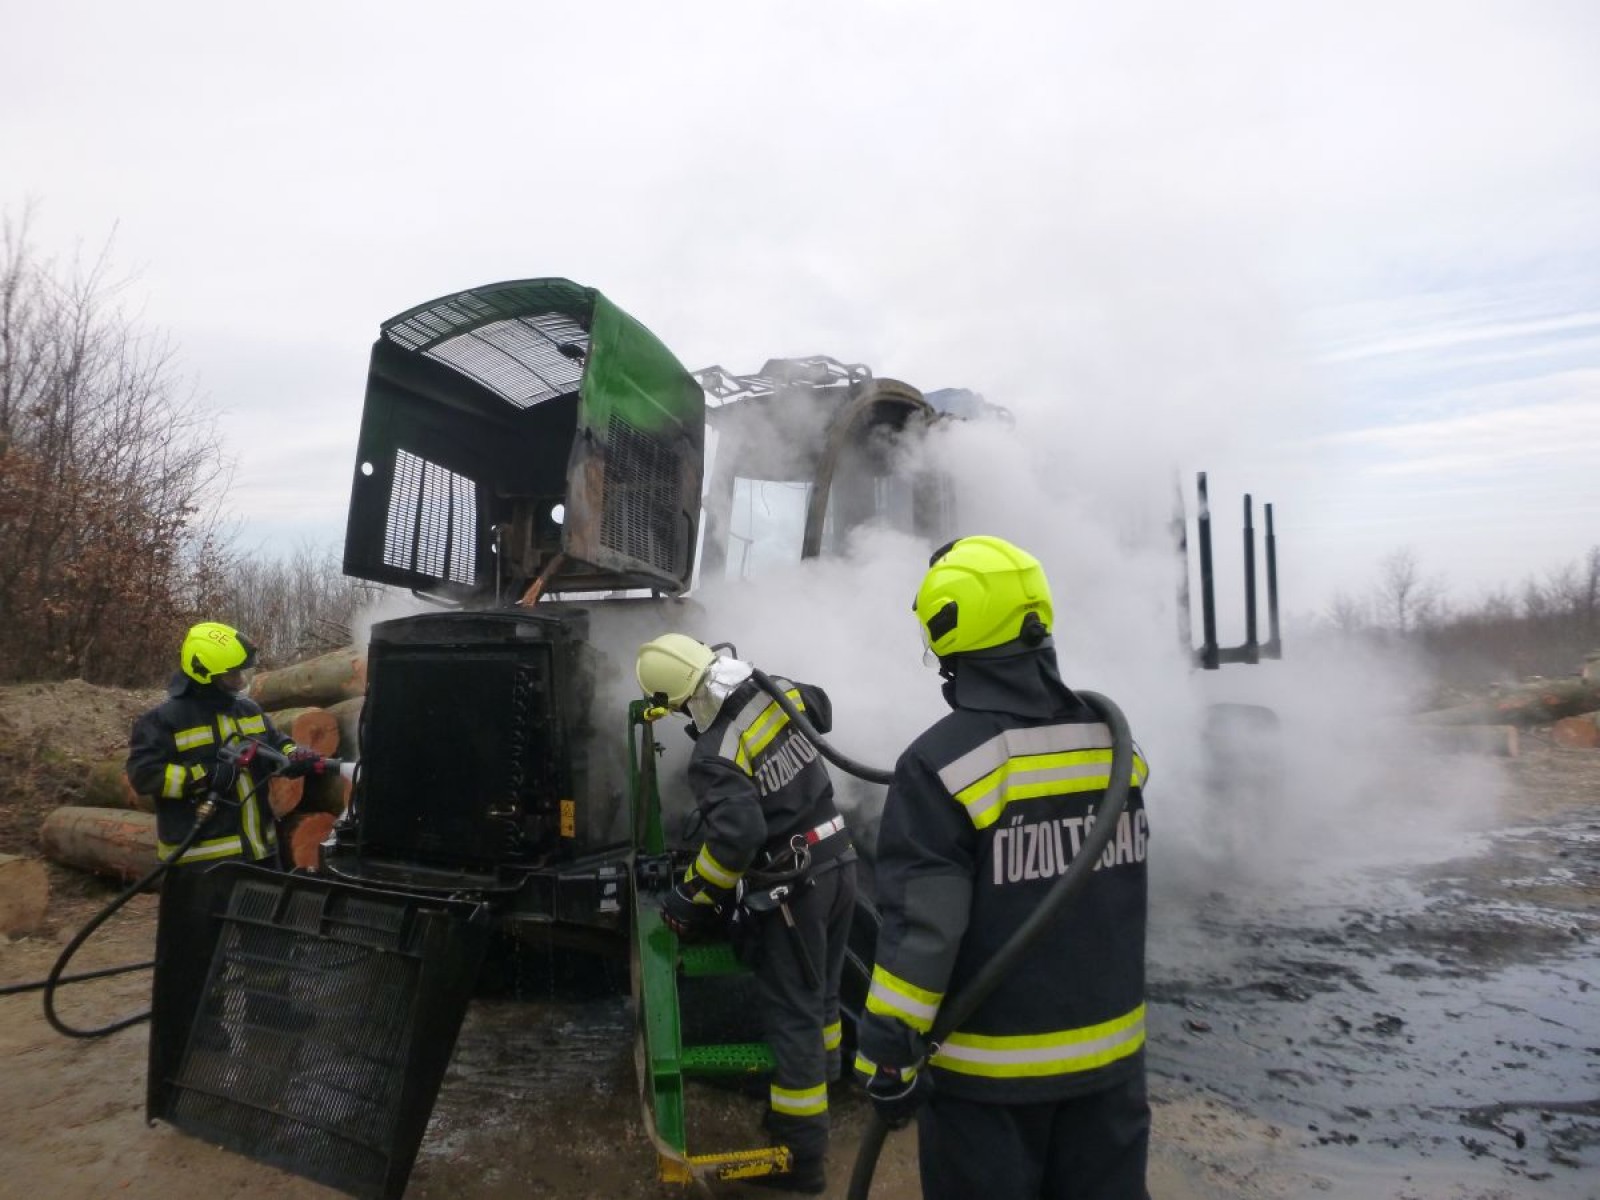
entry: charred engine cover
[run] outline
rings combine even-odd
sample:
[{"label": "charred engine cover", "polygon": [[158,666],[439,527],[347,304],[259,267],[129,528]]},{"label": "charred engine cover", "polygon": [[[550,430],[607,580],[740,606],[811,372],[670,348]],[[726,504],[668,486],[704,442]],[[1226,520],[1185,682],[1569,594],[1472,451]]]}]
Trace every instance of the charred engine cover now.
[{"label": "charred engine cover", "polygon": [[545,604],[537,609],[432,614],[387,621],[373,627],[368,658],[368,691],[362,718],[362,765],[352,799],[354,848],[359,858],[494,875],[506,868],[542,866],[597,848],[595,834],[580,817],[592,681],[586,642],[588,621],[583,609]]}]

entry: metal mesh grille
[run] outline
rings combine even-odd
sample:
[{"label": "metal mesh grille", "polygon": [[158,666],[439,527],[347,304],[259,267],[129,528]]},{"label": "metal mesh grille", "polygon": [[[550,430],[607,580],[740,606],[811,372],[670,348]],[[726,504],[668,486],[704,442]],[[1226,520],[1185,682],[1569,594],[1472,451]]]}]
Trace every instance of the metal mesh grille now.
[{"label": "metal mesh grille", "polygon": [[683,573],[675,527],[678,507],[679,461],[667,444],[642,433],[613,415],[609,421],[604,476],[605,501],[600,533],[601,545],[674,575]]},{"label": "metal mesh grille", "polygon": [[471,583],[475,577],[477,516],[475,486],[472,480],[402,449],[396,451],[385,531],[384,564],[454,582]]},{"label": "metal mesh grille", "polygon": [[521,409],[575,390],[581,378],[588,345],[588,333],[576,321],[559,313],[545,313],[490,323],[427,349],[426,356],[440,361],[465,374]]},{"label": "metal mesh grille", "polygon": [[411,1035],[411,1003],[420,969],[419,956],[402,941],[403,907],[357,902],[345,904],[325,923],[326,897],[316,893],[294,895],[276,918],[278,888],[242,885],[236,889],[212,965],[193,1036],[177,1081],[180,1091],[171,1116],[175,1124],[263,1161],[284,1165],[334,1186],[367,1194],[387,1175]]},{"label": "metal mesh grille", "polygon": [[494,306],[476,294],[469,292],[456,297],[452,300],[414,314],[386,329],[386,335],[392,340],[408,349],[415,350],[451,333],[460,327],[481,320],[494,311]]}]

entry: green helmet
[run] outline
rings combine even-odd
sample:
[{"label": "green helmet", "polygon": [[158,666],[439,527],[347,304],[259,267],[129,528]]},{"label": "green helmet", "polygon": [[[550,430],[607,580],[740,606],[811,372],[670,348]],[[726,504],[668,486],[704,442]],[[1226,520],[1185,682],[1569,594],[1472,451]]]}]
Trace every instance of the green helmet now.
[{"label": "green helmet", "polygon": [[996,537],[979,535],[957,539],[935,553],[916,596],[914,608],[928,648],[940,657],[999,646],[1021,636],[1028,614],[1034,613],[1046,634],[1053,624],[1053,608],[1049,584],[1038,560],[1013,544]]},{"label": "green helmet", "polygon": [[703,681],[716,656],[709,646],[685,635],[668,632],[639,647],[636,662],[636,677],[645,695],[650,698],[661,698],[669,709],[681,710]]},{"label": "green helmet", "polygon": [[202,684],[211,683],[218,677],[231,671],[253,667],[257,660],[256,647],[233,627],[217,622],[203,622],[190,628],[185,637],[180,654],[180,667],[184,674]]}]

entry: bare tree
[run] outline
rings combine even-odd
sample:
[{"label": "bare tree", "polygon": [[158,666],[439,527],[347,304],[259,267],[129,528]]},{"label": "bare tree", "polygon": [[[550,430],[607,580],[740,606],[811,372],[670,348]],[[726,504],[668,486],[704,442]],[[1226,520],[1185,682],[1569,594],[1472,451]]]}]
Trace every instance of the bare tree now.
[{"label": "bare tree", "polygon": [[1366,601],[1343,591],[1336,594],[1327,614],[1328,622],[1341,634],[1352,635],[1367,630],[1371,625],[1371,605]]},{"label": "bare tree", "polygon": [[1437,580],[1424,579],[1414,550],[1406,546],[1385,557],[1380,565],[1380,576],[1375,595],[1375,605],[1381,622],[1393,631],[1403,636],[1436,621],[1442,614],[1444,603],[1443,585]]},{"label": "bare tree", "polygon": [[108,250],[88,265],[65,269],[36,255],[29,240],[29,212],[19,220],[5,218],[0,246],[0,662],[8,678],[77,676],[115,683],[147,677],[151,660],[167,661],[178,632],[195,611],[187,602],[210,599],[196,594],[195,564],[219,541],[212,520],[224,481],[207,418],[178,384],[173,351],[164,339],[140,327],[117,306],[122,286],[111,277]]},{"label": "bare tree", "polygon": [[216,610],[258,642],[268,663],[281,664],[350,644],[352,619],[358,607],[368,603],[382,588],[343,575],[338,555],[331,550],[303,543],[285,558],[231,559]]}]

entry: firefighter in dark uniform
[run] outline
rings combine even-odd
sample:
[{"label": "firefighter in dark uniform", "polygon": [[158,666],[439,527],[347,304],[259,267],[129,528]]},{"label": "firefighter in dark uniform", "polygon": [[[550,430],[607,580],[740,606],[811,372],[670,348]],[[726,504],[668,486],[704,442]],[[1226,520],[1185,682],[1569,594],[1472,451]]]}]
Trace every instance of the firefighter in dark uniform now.
[{"label": "firefighter in dark uniform", "polygon": [[[663,920],[682,937],[715,931],[735,910],[743,882],[746,901],[740,920],[749,921],[764,1031],[777,1063],[769,1094],[768,1131],[794,1155],[791,1171],[747,1182],[798,1192],[823,1193],[829,1124],[827,1084],[840,1076],[839,988],[856,894],[855,850],[834,803],[832,783],[816,749],[754,678],[750,666],[682,634],[665,634],[639,648],[636,674],[644,693],[662,708],[689,716],[696,738],[688,767],[702,843],[689,870],[663,903]],[[776,678],[775,682],[821,733],[831,728],[831,703],[820,688]],[[800,869],[779,907],[770,906],[771,890],[762,880]]]},{"label": "firefighter in dark uniform", "polygon": [[[193,997],[184,994],[195,984],[166,969],[177,946],[204,935],[212,904],[204,873],[218,862],[237,861],[277,868],[275,823],[267,801],[266,779],[272,770],[263,761],[222,751],[254,739],[290,757],[284,775],[302,775],[320,769],[323,759],[278,731],[256,703],[241,693],[257,661],[257,650],[241,632],[223,623],[204,622],[190,628],[180,649],[180,670],[171,679],[165,700],[133,723],[126,772],[134,790],[155,798],[158,857],[169,860],[194,830],[198,805],[213,792],[220,799],[196,837],[162,877],[153,988],[157,1012],[192,1011]],[[177,1064],[189,1022],[169,1021],[161,1031],[152,1026],[152,1063]],[[151,1071],[152,1098],[161,1082]]]},{"label": "firefighter in dark uniform", "polygon": [[1073,1200],[1144,1200],[1149,1120],[1143,1052],[1147,824],[1141,792],[1148,768],[1137,753],[1126,811],[1084,890],[963,1026],[935,1047],[924,1041],[945,997],[958,993],[1021,926],[1069,864],[1109,783],[1112,745],[1109,729],[1061,680],[1051,639],[1052,601],[1046,577],[1037,559],[998,537],[961,538],[936,552],[914,602],[927,648],[937,658],[951,712],[916,739],[898,760],[883,812],[874,878],[882,921],[856,1065],[878,1110],[893,1128],[916,1116],[924,1197]]}]

